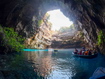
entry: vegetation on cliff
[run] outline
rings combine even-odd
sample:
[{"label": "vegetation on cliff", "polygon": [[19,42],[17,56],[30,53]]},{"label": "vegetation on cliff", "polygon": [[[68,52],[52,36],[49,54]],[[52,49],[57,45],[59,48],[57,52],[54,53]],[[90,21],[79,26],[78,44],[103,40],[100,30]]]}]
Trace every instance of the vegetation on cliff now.
[{"label": "vegetation on cliff", "polygon": [[105,42],[105,33],[104,35],[103,31],[100,31],[98,35],[98,43],[97,43],[99,46],[104,44]]},{"label": "vegetation on cliff", "polygon": [[3,35],[1,42],[2,40],[2,44],[0,45],[1,47],[5,47],[6,48],[5,51],[6,49],[5,53],[9,52],[13,52],[14,51],[19,52],[23,50],[20,50],[24,48],[23,41],[24,43],[24,38],[23,40],[22,36],[18,35],[18,33],[13,30],[15,29],[7,27],[2,28],[0,25],[0,30],[2,31],[4,32],[2,32],[4,36]]},{"label": "vegetation on cliff", "polygon": [[40,27],[43,22],[43,20],[38,20],[38,27]]},{"label": "vegetation on cliff", "polygon": [[72,31],[75,29],[75,28],[73,24],[68,27],[61,27],[59,30],[60,34],[61,33]]},{"label": "vegetation on cliff", "polygon": [[42,19],[38,20],[38,27],[40,27],[42,23],[46,21],[47,23],[48,21],[50,16],[47,12]]}]

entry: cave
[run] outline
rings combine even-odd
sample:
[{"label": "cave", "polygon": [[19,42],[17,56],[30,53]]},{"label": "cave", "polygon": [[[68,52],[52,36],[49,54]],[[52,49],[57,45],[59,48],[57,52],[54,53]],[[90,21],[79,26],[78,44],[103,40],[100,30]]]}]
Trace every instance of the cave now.
[{"label": "cave", "polygon": [[[105,59],[105,47],[105,0],[2,0],[4,1],[0,1],[0,78],[3,79],[83,79],[88,79],[94,77],[94,69],[99,68],[104,75],[105,78],[105,67],[105,63],[103,63]],[[48,16],[47,12],[53,10],[57,10],[55,9],[60,9],[61,12],[73,22],[73,26],[75,30],[76,35],[73,36],[73,37],[70,36],[71,32],[71,30],[68,30],[68,34],[66,34],[62,37],[58,35],[61,35],[57,33],[56,34],[52,34],[51,28],[52,24],[48,22],[49,14]],[[85,45],[93,49],[90,55],[86,55],[85,53],[91,51],[91,50],[81,51],[81,47]],[[76,52],[76,57],[74,54],[74,47],[78,47],[80,50],[80,52]],[[73,38],[75,36],[78,36],[76,40],[74,41],[75,38]],[[50,51],[49,50],[52,46],[54,49]],[[93,50],[95,47],[95,54]],[[86,58],[81,58],[80,56],[84,57]],[[66,48],[62,49],[58,49],[60,48]],[[88,58],[90,56],[93,58]],[[82,52],[82,55],[79,54]],[[66,49],[67,48],[69,48],[71,49]],[[103,77],[99,78],[100,79]]]},{"label": "cave", "polygon": [[[3,27],[10,27],[14,28],[17,33],[18,31],[18,34],[23,36],[26,40],[25,43],[26,41],[25,45],[31,48],[36,48],[40,49],[40,48],[44,49],[51,45],[51,40],[49,36],[49,38],[44,36],[43,37],[47,39],[43,39],[40,35],[47,34],[45,33],[41,33],[42,29],[39,28],[45,28],[43,27],[39,27],[40,25],[41,20],[43,20],[45,26],[46,24],[44,17],[47,11],[58,9],[60,9],[66,17],[67,16],[72,21],[73,21],[75,28],[82,30],[83,34],[84,34],[84,38],[89,45],[90,47],[94,47],[98,49],[103,53],[104,53],[105,49],[104,50],[105,44],[105,42],[103,38],[101,38],[102,43],[99,44],[101,45],[97,45],[97,40],[99,36],[101,30],[103,34],[105,31],[105,18],[104,20],[105,14],[105,1],[103,0],[97,1],[99,0],[91,0],[93,1],[87,0],[11,0],[4,0],[0,2],[0,25]],[[37,40],[37,36],[40,41],[42,40],[42,39],[48,43],[44,43],[36,41],[33,41],[31,45],[30,40]],[[52,28],[48,27],[49,30]],[[45,30],[47,27],[46,25],[46,27]],[[2,35],[1,36],[2,38]]]}]

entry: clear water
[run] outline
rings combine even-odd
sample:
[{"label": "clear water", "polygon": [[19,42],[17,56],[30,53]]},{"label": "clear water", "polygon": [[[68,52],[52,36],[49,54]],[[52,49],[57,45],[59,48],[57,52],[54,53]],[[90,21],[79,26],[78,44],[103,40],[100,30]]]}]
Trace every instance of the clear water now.
[{"label": "clear water", "polygon": [[[98,57],[91,59],[87,59],[76,57],[75,58],[72,54],[72,51],[75,49],[61,49],[57,52],[56,52],[45,50],[41,51],[43,50],[35,51],[37,50],[28,51],[28,49],[26,50],[21,54],[19,54],[15,56],[11,60],[9,68],[7,65],[6,69],[7,68],[14,70],[14,73],[16,70],[16,72],[21,75],[19,75],[18,74],[19,78],[20,79],[89,79],[90,75],[91,77],[93,73],[97,67],[105,67],[105,62],[104,64],[105,58],[105,56],[101,55],[98,55]],[[4,67],[3,65],[2,69]],[[22,75],[20,74],[24,74]],[[23,78],[20,78],[21,77]]]},{"label": "clear water", "polygon": [[90,75],[91,77],[94,71],[97,67],[105,67],[105,62],[104,64],[105,58],[105,57],[101,55],[98,56],[98,57],[91,59],[87,59],[76,57],[75,58],[72,54],[72,51],[75,49],[64,49],[66,50],[62,49],[64,50],[59,50],[58,52],[48,51],[33,51],[29,52],[29,51],[24,53],[27,60],[34,63],[33,66],[34,68],[35,66],[35,72],[36,72],[40,75],[47,79],[89,79]]}]

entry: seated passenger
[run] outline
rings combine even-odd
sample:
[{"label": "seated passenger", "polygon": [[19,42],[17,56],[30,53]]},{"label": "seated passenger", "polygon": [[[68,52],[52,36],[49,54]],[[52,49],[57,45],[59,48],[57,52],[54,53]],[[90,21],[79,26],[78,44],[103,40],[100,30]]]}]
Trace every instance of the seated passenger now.
[{"label": "seated passenger", "polygon": [[80,50],[79,55],[82,55],[82,50]]},{"label": "seated passenger", "polygon": [[84,55],[85,51],[82,51],[82,55]]},{"label": "seated passenger", "polygon": [[78,50],[75,48],[74,54],[78,54]]},{"label": "seated passenger", "polygon": [[85,47],[82,47],[82,50],[85,51],[86,51]]},{"label": "seated passenger", "polygon": [[84,52],[84,55],[88,55],[89,51],[90,50],[88,50]]},{"label": "seated passenger", "polygon": [[90,50],[89,49],[88,55],[92,55],[92,51]]},{"label": "seated passenger", "polygon": [[95,48],[94,50],[93,48],[93,53],[96,54],[97,53]]}]

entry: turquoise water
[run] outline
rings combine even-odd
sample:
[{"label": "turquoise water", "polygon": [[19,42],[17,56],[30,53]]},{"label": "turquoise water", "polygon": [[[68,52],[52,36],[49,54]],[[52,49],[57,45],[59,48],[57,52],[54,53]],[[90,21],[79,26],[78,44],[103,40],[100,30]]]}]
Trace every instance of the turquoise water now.
[{"label": "turquoise water", "polygon": [[59,51],[58,52],[48,51],[44,50],[46,51],[30,51],[32,52],[27,51],[24,53],[27,60],[34,63],[33,66],[38,74],[42,76],[46,79],[88,79],[91,75],[92,77],[92,75],[94,71],[97,67],[105,67],[105,62],[104,64],[105,58],[105,57],[101,55],[98,56],[98,57],[91,59],[87,59],[76,57],[75,58],[72,54],[72,51],[75,49],[59,49]]},{"label": "turquoise water", "polygon": [[[18,79],[89,79],[90,75],[91,77],[93,73],[97,67],[105,67],[105,62],[104,64],[105,58],[105,56],[99,54],[98,57],[91,59],[87,59],[76,57],[75,58],[72,54],[72,51],[74,51],[74,49],[59,49],[58,52],[54,52],[51,50],[46,50],[24,49],[26,50],[22,53],[16,54],[18,55],[11,56],[11,58],[7,57],[2,57],[0,60],[1,60],[5,58],[8,60],[3,61],[0,66],[0,68],[2,71],[2,72],[7,74],[5,79],[8,77],[8,78],[12,79],[16,79],[18,76]],[[6,62],[5,64],[3,63]],[[1,73],[0,75],[1,77]]]},{"label": "turquoise water", "polygon": [[29,52],[34,51],[48,51],[48,49],[41,49],[43,50],[35,49],[23,49],[23,51],[31,51]]}]

